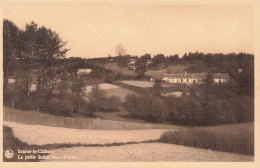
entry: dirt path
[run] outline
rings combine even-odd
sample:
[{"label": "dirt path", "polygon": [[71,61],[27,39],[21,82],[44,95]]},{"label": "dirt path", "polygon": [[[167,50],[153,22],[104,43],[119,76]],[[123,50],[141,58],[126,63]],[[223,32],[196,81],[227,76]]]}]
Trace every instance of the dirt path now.
[{"label": "dirt path", "polygon": [[30,145],[40,145],[53,144],[55,143],[60,144],[64,144],[68,143],[75,144],[79,143],[82,144],[107,144],[118,143],[137,142],[141,142],[151,140],[155,140],[159,139],[161,135],[165,130],[163,129],[158,129],[136,130],[94,130],[72,129],[66,128],[45,126],[39,125],[29,125],[12,122],[8,122],[4,121],[4,125],[12,128],[14,135],[22,141],[27,143]]},{"label": "dirt path", "polygon": [[143,143],[139,144],[133,144],[120,146],[104,147],[78,147],[58,149],[49,157],[59,157],[59,160],[44,160],[47,161],[107,161],[114,162],[112,161],[123,162],[133,162],[168,161],[188,162],[190,161],[197,162],[195,161],[206,162],[218,162],[241,161],[253,161],[253,157],[244,155],[214,151],[203,149],[182,146],[178,145],[159,143]]}]

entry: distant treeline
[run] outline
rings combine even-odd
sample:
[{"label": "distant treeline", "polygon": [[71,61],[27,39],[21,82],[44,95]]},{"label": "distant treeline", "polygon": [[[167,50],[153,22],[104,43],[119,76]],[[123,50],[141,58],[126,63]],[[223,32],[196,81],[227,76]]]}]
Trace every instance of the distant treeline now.
[{"label": "distant treeline", "polygon": [[169,121],[175,124],[195,126],[203,126],[225,124],[247,122],[254,121],[254,97],[247,95],[242,95],[235,91],[236,89],[229,86],[219,85],[213,85],[209,87],[207,86],[196,87],[196,92],[200,93],[195,95],[194,88],[190,89],[189,96],[184,93],[181,97],[169,96],[162,97],[158,96],[154,96],[150,94],[136,95],[129,95],[127,96],[124,104],[126,109],[130,112],[130,116],[134,118],[139,118],[150,121],[155,122]]}]

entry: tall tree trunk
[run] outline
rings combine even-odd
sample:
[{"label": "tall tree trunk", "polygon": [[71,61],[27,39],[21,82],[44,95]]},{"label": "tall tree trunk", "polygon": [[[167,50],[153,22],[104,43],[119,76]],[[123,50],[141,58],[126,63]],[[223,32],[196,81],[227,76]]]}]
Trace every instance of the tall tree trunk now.
[{"label": "tall tree trunk", "polygon": [[27,96],[31,95],[30,94],[30,82],[31,84],[30,78],[31,72],[29,72],[31,71],[27,72]]},{"label": "tall tree trunk", "polygon": [[14,88],[13,97],[12,107],[15,108],[15,101],[17,90],[17,83],[18,81],[19,75],[17,72],[15,79],[15,84]]},{"label": "tall tree trunk", "polygon": [[4,81],[3,86],[4,84],[3,88],[5,92],[7,90],[8,80],[8,65],[6,65],[6,71],[4,73]]}]

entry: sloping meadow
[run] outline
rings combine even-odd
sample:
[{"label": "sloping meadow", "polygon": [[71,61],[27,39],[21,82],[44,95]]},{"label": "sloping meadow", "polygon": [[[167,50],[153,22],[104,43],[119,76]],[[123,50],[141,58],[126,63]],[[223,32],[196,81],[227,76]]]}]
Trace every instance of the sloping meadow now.
[{"label": "sloping meadow", "polygon": [[203,148],[212,150],[216,150],[226,152],[236,153],[250,155],[254,155],[254,123],[253,122],[249,123],[235,124],[229,125],[225,125],[210,127],[197,127],[187,128],[181,129],[177,131],[168,131],[163,134],[160,139],[161,142],[175,144],[188,146],[192,147]]}]

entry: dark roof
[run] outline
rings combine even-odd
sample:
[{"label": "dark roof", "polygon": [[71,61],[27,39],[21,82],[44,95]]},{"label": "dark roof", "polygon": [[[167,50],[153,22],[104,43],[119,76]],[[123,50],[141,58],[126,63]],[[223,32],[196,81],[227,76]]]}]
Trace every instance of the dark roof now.
[{"label": "dark roof", "polygon": [[206,79],[207,75],[207,73],[194,73],[188,74],[188,73],[186,74],[165,74],[164,77],[173,78],[182,78],[186,79],[184,78],[191,79]]}]

